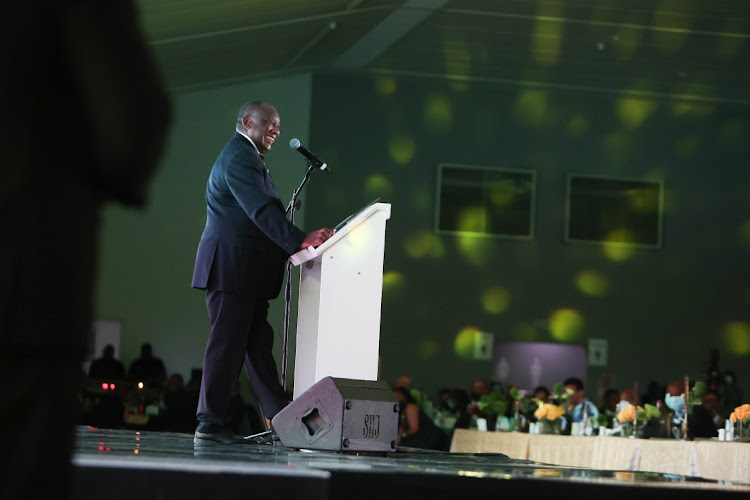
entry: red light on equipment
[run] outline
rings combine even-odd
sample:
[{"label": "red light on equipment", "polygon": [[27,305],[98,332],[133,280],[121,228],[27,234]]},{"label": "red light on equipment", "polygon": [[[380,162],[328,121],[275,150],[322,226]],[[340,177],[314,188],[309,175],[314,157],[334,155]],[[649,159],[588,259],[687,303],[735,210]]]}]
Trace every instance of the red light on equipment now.
[{"label": "red light on equipment", "polygon": [[107,390],[108,389],[108,385],[105,381],[101,386],[103,390]]}]

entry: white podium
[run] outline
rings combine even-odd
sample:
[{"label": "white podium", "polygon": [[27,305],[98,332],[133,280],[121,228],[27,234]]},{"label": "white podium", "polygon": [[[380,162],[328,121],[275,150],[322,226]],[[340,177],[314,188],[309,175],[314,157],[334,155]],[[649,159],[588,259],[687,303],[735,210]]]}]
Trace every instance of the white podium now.
[{"label": "white podium", "polygon": [[293,398],[295,399],[324,377],[330,377],[376,381],[378,376],[379,343],[386,221],[390,218],[390,203],[373,203],[347,219],[331,238],[316,248],[310,247],[291,256],[290,261],[300,268],[300,275]]}]

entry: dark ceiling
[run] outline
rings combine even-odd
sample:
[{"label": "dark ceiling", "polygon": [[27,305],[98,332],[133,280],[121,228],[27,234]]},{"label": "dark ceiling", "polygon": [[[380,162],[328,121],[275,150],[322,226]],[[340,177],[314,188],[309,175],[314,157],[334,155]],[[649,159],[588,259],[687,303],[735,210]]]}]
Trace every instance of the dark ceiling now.
[{"label": "dark ceiling", "polygon": [[623,91],[647,95],[678,95],[683,98],[750,105],[750,0],[424,0],[396,1],[371,0],[139,0],[142,23],[170,89],[180,91],[310,71],[333,71],[412,75],[465,80],[583,88],[604,92]]}]

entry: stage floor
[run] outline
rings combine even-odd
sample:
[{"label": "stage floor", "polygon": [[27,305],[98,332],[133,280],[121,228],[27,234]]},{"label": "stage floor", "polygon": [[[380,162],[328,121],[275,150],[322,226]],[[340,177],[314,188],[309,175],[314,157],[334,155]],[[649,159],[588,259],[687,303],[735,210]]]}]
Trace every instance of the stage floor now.
[{"label": "stage floor", "polygon": [[255,498],[259,495],[270,495],[276,499],[298,498],[326,500],[359,499],[415,498],[473,500],[480,496],[525,498],[541,495],[567,496],[585,495],[589,498],[710,498],[749,498],[750,484],[731,483],[667,474],[565,467],[511,459],[501,454],[448,453],[414,449],[399,449],[391,453],[336,452],[291,449],[279,444],[259,444],[254,440],[239,444],[194,444],[192,434],[78,427],[76,436],[74,498],[84,500],[105,498],[109,500],[192,499],[210,499]]}]

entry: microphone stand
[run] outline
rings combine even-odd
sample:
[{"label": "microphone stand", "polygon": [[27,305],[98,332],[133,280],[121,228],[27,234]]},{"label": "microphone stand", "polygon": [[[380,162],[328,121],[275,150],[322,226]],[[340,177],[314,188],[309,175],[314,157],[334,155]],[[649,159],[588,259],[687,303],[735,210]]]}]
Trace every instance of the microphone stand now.
[{"label": "microphone stand", "polygon": [[[285,306],[282,353],[281,382],[282,387],[286,390],[287,350],[288,352],[289,321],[291,302],[291,291],[292,265],[291,260],[287,260],[287,275],[285,291]],[[312,163],[308,162],[308,167],[304,177],[301,183],[293,193],[289,204],[286,209],[286,213],[290,213],[290,221],[293,225],[295,221],[295,212],[299,207],[299,202],[296,200],[298,195],[309,180],[311,174],[314,169]]]}]

